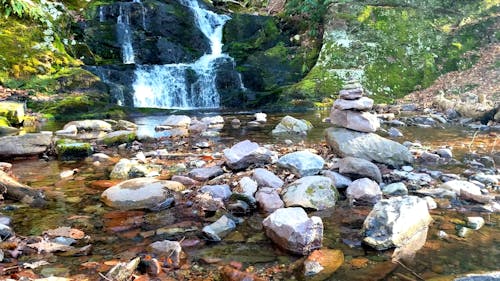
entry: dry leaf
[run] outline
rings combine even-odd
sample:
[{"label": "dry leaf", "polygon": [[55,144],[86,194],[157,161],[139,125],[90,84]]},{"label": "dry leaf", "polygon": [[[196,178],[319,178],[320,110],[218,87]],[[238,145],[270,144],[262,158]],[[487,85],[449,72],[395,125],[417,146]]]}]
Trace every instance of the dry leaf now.
[{"label": "dry leaf", "polygon": [[24,263],[23,266],[25,268],[35,269],[39,267],[44,265],[48,265],[49,263],[46,261],[42,260],[40,261],[36,261],[32,263]]},{"label": "dry leaf", "polygon": [[47,252],[45,253],[50,253],[60,251],[65,251],[72,250],[75,248],[74,247],[57,243],[46,241],[48,240],[43,239],[42,241],[37,243],[30,244],[26,245],[31,248],[37,249],[38,253]]},{"label": "dry leaf", "polygon": [[83,231],[76,229],[68,227],[61,227],[54,229],[45,231],[44,234],[46,234],[52,236],[58,236],[67,237],[75,239],[80,239],[84,238],[85,234]]}]

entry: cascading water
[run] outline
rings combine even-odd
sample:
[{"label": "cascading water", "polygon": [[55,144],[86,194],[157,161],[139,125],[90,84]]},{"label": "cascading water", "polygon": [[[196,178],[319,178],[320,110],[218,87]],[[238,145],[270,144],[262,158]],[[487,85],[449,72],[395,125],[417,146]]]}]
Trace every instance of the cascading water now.
[{"label": "cascading water", "polygon": [[132,32],[130,26],[130,7],[129,3],[124,3],[119,5],[119,15],[117,19],[118,37],[119,41],[121,45],[122,55],[122,60],[124,64],[135,64],[135,59],[134,50],[132,44]]},{"label": "cascading water", "polygon": [[150,66],[146,65],[139,66],[135,72],[136,79],[133,85],[134,92],[133,101],[135,107],[174,108],[190,109],[191,108],[218,108],[220,104],[220,98],[217,90],[215,81],[216,77],[216,68],[219,61],[229,60],[234,63],[228,55],[222,53],[222,30],[225,22],[231,18],[226,15],[219,15],[211,11],[201,8],[196,0],[179,0],[181,4],[189,8],[193,11],[197,26],[202,33],[209,39],[211,50],[210,54],[206,54],[193,63],[189,64],[171,64]]}]

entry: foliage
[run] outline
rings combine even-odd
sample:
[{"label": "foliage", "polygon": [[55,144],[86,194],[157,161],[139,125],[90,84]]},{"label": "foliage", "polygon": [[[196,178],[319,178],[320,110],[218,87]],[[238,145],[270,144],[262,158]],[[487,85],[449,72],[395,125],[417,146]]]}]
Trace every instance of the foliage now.
[{"label": "foliage", "polygon": [[295,16],[299,16],[309,24],[310,24],[309,29],[310,34],[313,36],[319,35],[319,31],[326,13],[330,4],[334,2],[333,0],[291,0],[287,1],[285,9],[288,15]]},{"label": "foliage", "polygon": [[6,19],[11,15],[14,15],[20,18],[26,18],[30,19],[37,20],[41,19],[45,14],[41,7],[29,0],[0,0],[0,11]]}]

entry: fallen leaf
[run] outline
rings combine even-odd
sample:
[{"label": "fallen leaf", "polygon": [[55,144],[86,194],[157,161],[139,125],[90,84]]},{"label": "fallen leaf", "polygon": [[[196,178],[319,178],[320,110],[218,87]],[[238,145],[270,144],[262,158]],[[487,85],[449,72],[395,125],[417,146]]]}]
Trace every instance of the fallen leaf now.
[{"label": "fallen leaf", "polygon": [[45,253],[50,253],[60,251],[67,251],[72,250],[75,248],[74,247],[57,243],[50,242],[44,239],[42,241],[37,243],[30,244],[26,245],[31,248],[37,249],[38,253],[47,252]]},{"label": "fallen leaf", "polygon": [[36,261],[32,263],[24,263],[23,266],[25,268],[35,269],[39,267],[44,265],[48,265],[49,263],[46,261],[42,260],[40,261]]},{"label": "fallen leaf", "polygon": [[67,237],[75,239],[80,239],[84,238],[85,234],[83,231],[76,229],[68,227],[61,227],[54,229],[45,231],[44,234],[46,234],[52,236],[60,236]]}]

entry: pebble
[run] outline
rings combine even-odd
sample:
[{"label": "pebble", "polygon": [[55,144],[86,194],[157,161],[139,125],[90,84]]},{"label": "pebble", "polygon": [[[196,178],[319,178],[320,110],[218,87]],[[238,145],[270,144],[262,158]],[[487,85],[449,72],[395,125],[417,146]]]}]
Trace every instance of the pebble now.
[{"label": "pebble", "polygon": [[467,226],[472,229],[475,230],[479,230],[483,225],[484,227],[485,222],[483,218],[481,217],[467,217]]}]

